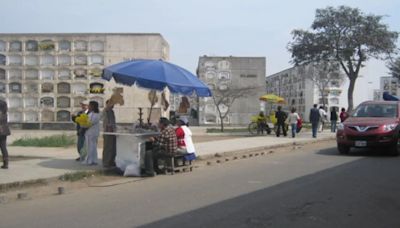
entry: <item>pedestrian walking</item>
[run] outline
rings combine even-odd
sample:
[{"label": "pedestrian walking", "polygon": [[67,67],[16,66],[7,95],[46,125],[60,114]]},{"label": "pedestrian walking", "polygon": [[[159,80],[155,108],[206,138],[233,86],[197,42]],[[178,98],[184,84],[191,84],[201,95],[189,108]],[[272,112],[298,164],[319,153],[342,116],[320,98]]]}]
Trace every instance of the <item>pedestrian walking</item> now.
[{"label": "pedestrian walking", "polygon": [[331,132],[335,133],[336,131],[337,124],[338,118],[338,114],[335,107],[334,106],[331,110],[330,116],[331,126]]},{"label": "pedestrian walking", "polygon": [[348,118],[348,113],[347,113],[345,108],[342,108],[341,110],[340,117],[340,121],[343,122]]},{"label": "pedestrian walking", "polygon": [[293,107],[291,110],[291,112],[288,117],[288,122],[290,125],[291,126],[292,138],[295,138],[297,131],[297,126],[298,122],[300,119],[300,117],[296,111],[297,110]]},{"label": "pedestrian walking", "polygon": [[7,139],[7,138],[11,133],[8,125],[8,121],[7,117],[8,107],[6,102],[2,100],[0,100],[0,147],[2,155],[3,163],[4,164],[0,167],[3,169],[8,169],[9,163],[9,157],[6,143]]},{"label": "pedestrian walking", "polygon": [[[116,135],[103,134],[103,154],[102,159],[103,163],[103,167],[108,168],[114,167],[116,166],[115,162],[116,154]],[[115,114],[113,110],[114,106],[114,104],[112,104],[110,100],[106,100],[106,106],[103,111],[102,115],[103,119],[103,131],[106,133],[111,133],[116,131],[116,123]]]},{"label": "pedestrian walking", "polygon": [[85,133],[85,142],[87,150],[87,155],[84,161],[83,160],[83,164],[92,165],[97,165],[98,156],[97,155],[97,149],[98,137],[100,133],[100,124],[99,124],[101,117],[99,110],[98,103],[95,101],[90,101],[89,104],[89,112],[88,116],[89,116],[90,125],[87,129]]},{"label": "pedestrian walking", "polygon": [[276,136],[279,137],[280,137],[280,130],[282,129],[284,137],[285,136],[287,136],[286,128],[285,126],[285,122],[287,118],[287,114],[283,111],[281,106],[278,106],[277,111],[275,114],[275,116],[277,120]]},{"label": "pedestrian walking", "polygon": [[327,112],[325,110],[324,106],[320,106],[319,110],[320,118],[319,127],[319,131],[322,132],[324,130],[325,122],[327,122]]},{"label": "pedestrian walking", "polygon": [[81,157],[81,152],[84,146],[85,140],[85,134],[86,128],[81,127],[76,121],[76,118],[83,114],[87,114],[88,112],[88,108],[89,102],[86,100],[80,102],[81,109],[76,115],[72,115],[72,121],[76,123],[77,139],[77,151],[80,157],[76,158],[76,161],[80,161],[82,156]]},{"label": "pedestrian walking", "polygon": [[317,109],[317,104],[314,104],[313,108],[310,110],[309,119],[310,122],[312,127],[312,137],[315,138],[317,137],[317,133],[318,127],[320,120],[320,113],[318,107]]}]

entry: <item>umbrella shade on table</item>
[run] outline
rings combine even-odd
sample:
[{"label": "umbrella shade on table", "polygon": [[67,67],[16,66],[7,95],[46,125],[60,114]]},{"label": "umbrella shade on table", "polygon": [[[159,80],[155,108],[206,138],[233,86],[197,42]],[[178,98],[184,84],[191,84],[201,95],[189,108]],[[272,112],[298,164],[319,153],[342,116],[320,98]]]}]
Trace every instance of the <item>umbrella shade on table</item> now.
[{"label": "umbrella shade on table", "polygon": [[284,98],[281,97],[274,94],[268,94],[264,95],[259,98],[260,100],[272,103],[277,103],[282,104],[286,103],[284,99]]},{"label": "umbrella shade on table", "polygon": [[126,85],[137,85],[137,86],[149,89],[162,91],[166,86],[173,93],[177,93],[185,95],[191,95],[195,93],[200,97],[208,97],[212,96],[211,91],[206,84],[197,78],[198,77],[183,68],[174,64],[161,60],[132,60],[115,64],[105,68],[103,71],[102,79],[109,80],[113,78],[118,83]]}]

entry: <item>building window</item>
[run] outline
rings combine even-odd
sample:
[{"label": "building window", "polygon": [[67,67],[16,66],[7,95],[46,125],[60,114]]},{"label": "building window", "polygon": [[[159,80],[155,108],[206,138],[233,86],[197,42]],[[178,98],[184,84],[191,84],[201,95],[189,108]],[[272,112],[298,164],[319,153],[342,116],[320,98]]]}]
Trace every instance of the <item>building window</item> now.
[{"label": "building window", "polygon": [[69,111],[61,110],[63,111],[58,111],[57,114],[57,121],[70,121],[70,113]]},{"label": "building window", "polygon": [[5,42],[1,40],[0,41],[0,52],[5,52],[6,50],[6,42]]},{"label": "building window", "polygon": [[70,98],[66,97],[58,97],[57,100],[57,107],[60,108],[69,108],[70,106]]},{"label": "building window", "polygon": [[26,51],[38,51],[38,42],[33,40],[30,40],[26,42],[26,48],[25,46]]},{"label": "building window", "polygon": [[22,42],[18,41],[11,41],[10,44],[9,51],[18,51],[18,52],[22,51]]},{"label": "building window", "polygon": [[0,80],[6,80],[6,71],[5,70],[0,68]]},{"label": "building window", "polygon": [[42,93],[52,93],[54,90],[54,85],[51,83],[43,83],[42,86]]},{"label": "building window", "polygon": [[18,55],[13,55],[9,56],[9,65],[22,65],[22,57]]},{"label": "building window", "polygon": [[87,56],[83,55],[77,55],[79,56],[75,56],[75,65],[87,65]]},{"label": "building window", "polygon": [[97,52],[98,51],[103,51],[104,49],[104,43],[101,41],[93,41],[92,43],[91,41],[90,47],[91,51]]},{"label": "building window", "polygon": [[45,56],[41,56],[41,65],[50,66],[55,65],[55,57],[51,55],[43,55]]},{"label": "building window", "polygon": [[40,102],[43,107],[47,107],[50,108],[54,107],[54,99],[51,97],[44,97],[42,98],[41,98]]},{"label": "building window", "polygon": [[9,92],[12,93],[22,93],[22,87],[20,83],[14,82],[12,83],[10,83],[9,86]]},{"label": "building window", "polygon": [[6,65],[6,56],[5,55],[1,55],[0,53],[0,65]]},{"label": "building window", "polygon": [[62,40],[64,41],[60,41],[59,44],[59,50],[62,51],[71,51],[71,42],[66,40]]},{"label": "building window", "polygon": [[70,84],[63,82],[59,83],[58,82],[57,88],[57,92],[61,94],[67,94],[71,93],[71,91]]},{"label": "building window", "polygon": [[30,55],[31,56],[26,56],[25,59],[25,65],[30,66],[35,66],[39,64],[39,60],[38,56]]},{"label": "building window", "polygon": [[67,66],[71,65],[71,57],[68,55],[62,55],[58,56],[58,64],[62,66]]},{"label": "building window", "polygon": [[71,78],[71,71],[68,69],[60,69],[58,73],[58,79],[61,80],[70,80]]},{"label": "building window", "polygon": [[85,41],[75,41],[74,46],[75,51],[87,51],[87,42]]},{"label": "building window", "polygon": [[29,98],[24,98],[25,107],[27,108],[31,108],[38,107],[38,99],[34,97],[27,97]]},{"label": "building window", "polygon": [[54,122],[54,112],[53,112],[49,110],[45,110],[43,111],[42,112],[42,122]]},{"label": "building window", "polygon": [[41,70],[41,78],[44,80],[54,80],[55,76],[55,74],[54,70],[48,69],[44,69],[46,70]]},{"label": "building window", "polygon": [[42,51],[51,51],[55,50],[55,45],[53,41],[51,40],[44,40],[40,42],[39,45],[39,50]]},{"label": "building window", "polygon": [[6,93],[6,85],[4,83],[0,82],[0,93]]},{"label": "building window", "polygon": [[37,80],[39,79],[39,75],[38,70],[34,69],[30,69],[26,71],[25,74],[25,79],[30,80]]},{"label": "building window", "polygon": [[102,65],[104,64],[104,60],[103,56],[99,55],[92,55],[90,58],[91,65]]}]

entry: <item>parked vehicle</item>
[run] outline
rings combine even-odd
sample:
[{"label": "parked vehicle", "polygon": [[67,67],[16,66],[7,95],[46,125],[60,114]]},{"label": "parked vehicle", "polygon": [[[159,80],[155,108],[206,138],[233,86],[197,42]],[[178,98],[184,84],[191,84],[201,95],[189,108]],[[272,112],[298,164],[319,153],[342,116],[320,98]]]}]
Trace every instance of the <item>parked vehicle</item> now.
[{"label": "parked vehicle", "polygon": [[384,148],[387,150],[381,150],[389,153],[393,155],[398,155],[400,150],[399,149],[400,118],[399,111],[400,101],[367,101],[359,105],[344,122],[338,125],[338,130],[336,135],[338,151],[343,154],[347,154],[352,147],[363,148]]}]

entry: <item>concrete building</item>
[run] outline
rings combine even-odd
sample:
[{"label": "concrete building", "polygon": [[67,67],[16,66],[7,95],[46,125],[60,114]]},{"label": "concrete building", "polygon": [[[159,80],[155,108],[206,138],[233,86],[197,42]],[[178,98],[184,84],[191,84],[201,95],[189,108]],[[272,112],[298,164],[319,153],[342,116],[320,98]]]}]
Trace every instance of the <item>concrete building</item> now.
[{"label": "concrete building", "polygon": [[378,89],[373,90],[373,100],[380,101],[384,100],[383,99],[383,92],[387,92],[392,95],[395,96],[400,96],[400,83],[399,79],[389,76],[383,76],[385,77],[380,77],[380,88]]},{"label": "concrete building", "polygon": [[[100,78],[104,67],[124,60],[145,58],[150,59],[160,59],[169,60],[169,45],[160,34],[142,34],[72,33],[70,34],[0,34],[0,99],[7,100],[9,107],[9,121],[23,128],[50,128],[72,126],[70,119],[71,114],[79,110],[79,102],[86,99],[98,101],[102,108],[106,100],[110,97],[114,88],[122,88],[125,104],[115,109],[118,122],[127,122],[131,123],[137,120],[137,107],[143,107],[146,114],[150,105],[147,97],[148,90],[129,87],[118,85],[113,82],[108,82]],[[165,114],[160,105],[156,105],[155,116]]]},{"label": "concrete building", "polygon": [[325,95],[325,102],[322,101],[321,91],[316,84],[311,80],[309,76],[316,73],[315,69],[311,64],[306,66],[293,67],[272,75],[268,76],[266,81],[267,85],[267,93],[270,93],[278,95],[284,98],[287,103],[287,110],[291,107],[295,107],[298,113],[308,122],[309,112],[315,103],[321,106],[324,102],[329,112],[333,106],[337,109],[344,107],[347,107],[347,90],[343,88],[345,77],[339,77],[339,73],[332,73],[330,82],[326,88]]},{"label": "concrete building", "polygon": [[[251,116],[257,114],[260,110],[260,103],[258,98],[265,93],[266,57],[218,57],[204,56],[199,58],[198,69],[198,77],[207,84],[213,91],[217,89],[223,90],[229,88],[238,88],[255,87],[253,91],[254,95],[237,99],[233,104],[230,110],[230,113],[224,121],[228,124],[233,125],[241,125],[248,124]],[[217,110],[212,98],[201,98],[199,104],[199,121],[200,125],[211,124],[219,124],[220,122]],[[226,107],[221,107],[222,112],[228,108]]]}]

